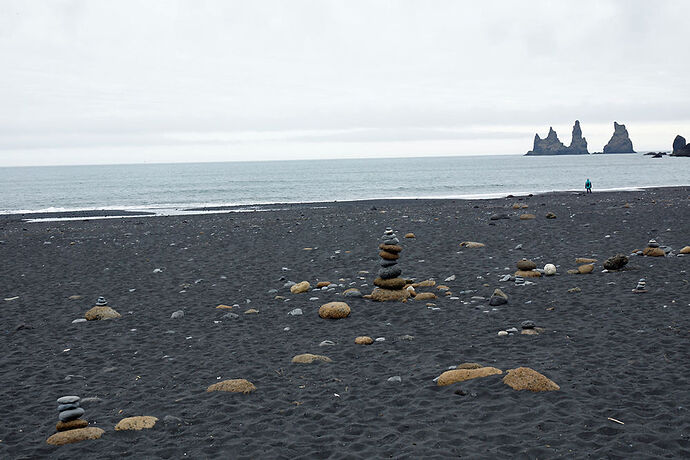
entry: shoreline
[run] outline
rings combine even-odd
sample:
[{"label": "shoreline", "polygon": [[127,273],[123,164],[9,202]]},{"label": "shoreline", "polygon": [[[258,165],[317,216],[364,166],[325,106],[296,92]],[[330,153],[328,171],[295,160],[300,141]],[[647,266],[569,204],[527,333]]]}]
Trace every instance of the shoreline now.
[{"label": "shoreline", "polygon": [[[326,201],[279,202],[265,203],[217,205],[210,206],[132,207],[117,207],[47,211],[43,210],[4,211],[0,212],[0,221],[19,220],[30,223],[39,222],[54,222],[80,220],[122,219],[136,217],[188,216],[211,214],[276,211],[294,207],[308,207],[331,206],[335,204],[354,204],[358,203],[374,205],[383,202],[394,202],[403,203],[407,201],[451,201],[455,200],[466,201],[485,201],[498,200],[515,197],[575,195],[586,193],[578,189],[526,192],[508,192],[466,195],[437,196],[427,197],[389,197]],[[603,194],[633,192],[641,192],[653,190],[673,190],[690,186],[690,185],[670,185],[662,186],[627,187],[596,190],[594,194]]]}]

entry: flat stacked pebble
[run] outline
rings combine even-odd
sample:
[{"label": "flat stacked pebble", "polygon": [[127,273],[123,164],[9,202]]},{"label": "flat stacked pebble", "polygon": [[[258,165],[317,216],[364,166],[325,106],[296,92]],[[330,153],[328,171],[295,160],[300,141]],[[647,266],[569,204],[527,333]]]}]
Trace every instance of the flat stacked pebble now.
[{"label": "flat stacked pebble", "polygon": [[647,292],[646,285],[646,280],[643,278],[641,278],[638,282],[636,288],[632,290],[634,291],[632,292],[638,293],[642,293]]},{"label": "flat stacked pebble", "polygon": [[399,240],[391,228],[387,227],[383,235],[380,239],[379,249],[380,265],[381,267],[378,272],[378,276],[374,281],[374,285],[378,287],[372,292],[372,299],[377,301],[396,300],[401,300],[406,299],[410,295],[408,291],[403,289],[407,282],[401,277],[401,269],[396,265],[403,247],[399,246]]}]

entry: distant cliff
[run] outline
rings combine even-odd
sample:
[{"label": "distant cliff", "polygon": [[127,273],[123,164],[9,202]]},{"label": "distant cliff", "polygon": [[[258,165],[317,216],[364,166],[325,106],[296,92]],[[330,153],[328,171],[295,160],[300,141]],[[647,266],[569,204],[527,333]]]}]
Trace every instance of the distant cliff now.
[{"label": "distant cliff", "polygon": [[542,155],[561,155],[588,154],[586,139],[582,135],[580,125],[578,120],[576,120],[572,131],[572,138],[570,146],[566,147],[558,138],[557,134],[551,126],[549,132],[545,139],[541,139],[539,135],[535,134],[533,149],[525,154],[529,156]]},{"label": "distant cliff", "polygon": [[619,124],[614,121],[614,133],[609,141],[603,149],[603,153],[635,153],[633,146],[626,128],[624,124]]},{"label": "distant cliff", "polygon": [[686,144],[686,139],[678,134],[673,143],[673,147],[672,156],[683,156],[690,157],[690,143]]}]

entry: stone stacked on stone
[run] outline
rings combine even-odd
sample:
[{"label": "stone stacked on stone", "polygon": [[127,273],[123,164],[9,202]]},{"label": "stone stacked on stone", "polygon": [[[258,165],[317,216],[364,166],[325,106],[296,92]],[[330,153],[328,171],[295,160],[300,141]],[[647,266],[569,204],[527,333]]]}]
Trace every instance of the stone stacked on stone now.
[{"label": "stone stacked on stone", "polygon": [[664,249],[662,249],[657,241],[652,239],[647,243],[647,247],[643,251],[644,256],[657,257],[664,257],[666,253],[665,253]]},{"label": "stone stacked on stone", "polygon": [[639,280],[635,289],[633,289],[633,292],[638,293],[642,293],[647,292],[646,285],[646,280],[643,278]]},{"label": "stone stacked on stone", "polygon": [[88,425],[87,420],[80,420],[80,418],[84,413],[84,409],[80,407],[80,398],[77,396],[64,396],[57,399],[58,407],[58,414],[59,422],[56,426],[57,431],[65,431],[71,429],[82,428]]},{"label": "stone stacked on stone", "polygon": [[97,300],[96,305],[85,313],[85,317],[87,321],[100,320],[104,320],[111,319],[120,318],[121,316],[117,311],[112,308],[108,306],[107,300],[103,297],[99,296]]},{"label": "stone stacked on stone", "polygon": [[378,272],[378,276],[374,281],[375,288],[371,295],[373,300],[379,301],[394,300],[404,300],[410,296],[410,292],[405,289],[406,281],[400,277],[402,271],[397,265],[397,261],[403,248],[399,244],[399,240],[391,228],[387,227],[383,235],[380,239],[379,249],[380,265],[381,267]]},{"label": "stone stacked on stone", "polygon": [[513,274],[517,277],[527,278],[528,277],[540,277],[541,273],[536,270],[536,263],[530,260],[523,258],[517,262],[517,266],[518,270]]}]

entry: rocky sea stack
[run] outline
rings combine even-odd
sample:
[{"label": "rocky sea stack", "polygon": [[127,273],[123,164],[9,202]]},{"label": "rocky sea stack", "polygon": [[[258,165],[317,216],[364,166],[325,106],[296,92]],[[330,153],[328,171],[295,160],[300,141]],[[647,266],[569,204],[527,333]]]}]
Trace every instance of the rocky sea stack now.
[{"label": "rocky sea stack", "polygon": [[609,141],[603,149],[603,153],[637,153],[633,150],[633,146],[626,128],[624,124],[619,124],[614,121],[614,133]]},{"label": "rocky sea stack", "polygon": [[588,154],[587,143],[586,139],[582,136],[582,132],[580,127],[579,120],[576,120],[572,132],[572,138],[570,146],[566,147],[558,138],[557,134],[551,126],[549,132],[545,139],[541,139],[539,135],[535,134],[534,144],[533,149],[526,154],[527,156],[540,155],[561,155]]},{"label": "rocky sea stack", "polygon": [[690,144],[686,144],[686,139],[678,134],[673,143],[673,147],[672,156],[679,156],[690,157]]}]

